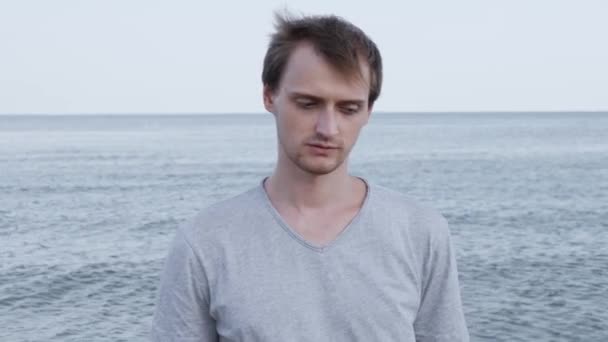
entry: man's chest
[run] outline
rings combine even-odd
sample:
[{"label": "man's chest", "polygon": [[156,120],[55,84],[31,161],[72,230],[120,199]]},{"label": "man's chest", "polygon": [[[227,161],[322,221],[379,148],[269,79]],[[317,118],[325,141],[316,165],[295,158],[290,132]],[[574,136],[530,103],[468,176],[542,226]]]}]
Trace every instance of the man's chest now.
[{"label": "man's chest", "polygon": [[358,207],[354,207],[343,210],[339,212],[310,214],[306,216],[296,215],[292,213],[285,212],[285,214],[282,218],[287,226],[306,241],[315,245],[327,245],[336,239],[346,228],[356,215],[358,211]]},{"label": "man's chest", "polygon": [[317,255],[310,251],[302,252],[295,244],[292,253],[288,253],[289,249],[281,248],[267,252],[264,258],[247,254],[248,248],[240,255],[241,259],[226,263],[211,292],[210,306],[212,315],[217,321],[217,332],[227,341],[312,341],[327,340],[338,341],[371,340],[393,341],[414,339],[412,325],[419,305],[419,286],[410,266],[396,251],[364,248],[358,251],[349,249],[349,253],[340,253],[339,248],[326,255]]}]

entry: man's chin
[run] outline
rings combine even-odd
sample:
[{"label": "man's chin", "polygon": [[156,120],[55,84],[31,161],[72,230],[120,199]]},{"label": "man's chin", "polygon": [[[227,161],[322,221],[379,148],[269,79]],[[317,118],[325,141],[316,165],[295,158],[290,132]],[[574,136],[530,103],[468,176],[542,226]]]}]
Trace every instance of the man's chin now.
[{"label": "man's chin", "polygon": [[316,175],[325,175],[331,173],[337,169],[340,165],[340,163],[324,163],[326,164],[317,163],[313,165],[313,163],[301,163],[299,166],[301,169],[309,173]]},{"label": "man's chin", "polygon": [[336,169],[312,169],[308,168],[310,169],[303,169],[307,172],[314,175],[320,176],[329,174],[335,170]]}]

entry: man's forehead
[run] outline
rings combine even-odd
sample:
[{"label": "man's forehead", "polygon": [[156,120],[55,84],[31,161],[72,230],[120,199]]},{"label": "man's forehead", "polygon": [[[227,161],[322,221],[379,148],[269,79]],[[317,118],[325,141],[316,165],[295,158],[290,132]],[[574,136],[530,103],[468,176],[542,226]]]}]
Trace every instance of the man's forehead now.
[{"label": "man's forehead", "polygon": [[369,67],[364,61],[360,62],[360,71],[358,71],[348,73],[337,68],[329,62],[310,45],[303,45],[294,50],[286,66],[280,85],[283,90],[290,94],[306,94],[317,97],[330,97],[339,98],[342,100],[367,100],[370,86]]},{"label": "man's forehead", "polygon": [[371,77],[371,70],[369,65],[366,60],[361,57],[358,58],[358,67],[351,70],[341,68],[333,62],[326,56],[317,50],[312,43],[306,42],[300,42],[292,50],[288,59],[284,70],[284,74],[290,72],[301,72],[309,75],[311,71],[316,71],[320,68],[325,69],[331,73],[339,76],[349,81],[356,81],[365,83],[369,88]]}]

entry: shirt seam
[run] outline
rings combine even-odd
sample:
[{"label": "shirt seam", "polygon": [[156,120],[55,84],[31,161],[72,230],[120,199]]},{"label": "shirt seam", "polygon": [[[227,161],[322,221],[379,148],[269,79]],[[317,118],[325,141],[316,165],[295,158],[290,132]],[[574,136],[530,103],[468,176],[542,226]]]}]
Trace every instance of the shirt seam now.
[{"label": "shirt seam", "polygon": [[266,207],[274,219],[281,227],[285,231],[294,239],[299,243],[305,247],[320,254],[322,254],[330,249],[341,240],[344,234],[351,229],[354,224],[358,223],[369,205],[371,194],[371,184],[365,179],[361,177],[357,177],[363,180],[366,185],[366,195],[362,206],[356,216],[349,222],[345,228],[336,238],[326,245],[321,247],[310,244],[306,241],[289,227],[286,224],[272,205],[268,196],[263,186],[265,178],[263,179],[259,186],[261,194]]}]

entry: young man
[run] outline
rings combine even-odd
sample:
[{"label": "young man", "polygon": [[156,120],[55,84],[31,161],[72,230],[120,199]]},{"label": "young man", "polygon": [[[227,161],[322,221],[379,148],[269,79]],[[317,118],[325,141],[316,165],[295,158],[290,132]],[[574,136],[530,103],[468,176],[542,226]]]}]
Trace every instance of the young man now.
[{"label": "young man", "polygon": [[315,16],[296,19],[278,18],[277,31],[273,36],[264,62],[263,79],[263,99],[265,107],[275,117],[278,137],[278,160],[274,172],[248,191],[208,207],[178,230],[165,266],[153,326],[153,341],[383,341],[410,341],[455,342],[469,340],[461,304],[456,263],[446,220],[437,211],[410,201],[404,195],[348,174],[347,159],[362,129],[368,122],[373,105],[380,92],[382,77],[381,56],[375,44],[357,27],[335,16]]}]

